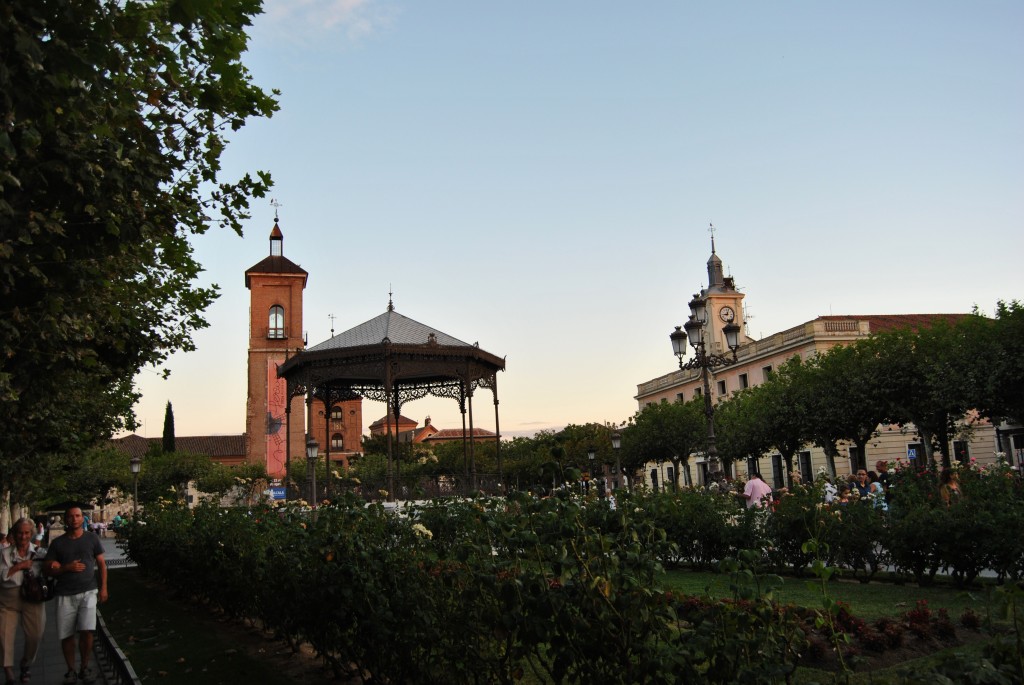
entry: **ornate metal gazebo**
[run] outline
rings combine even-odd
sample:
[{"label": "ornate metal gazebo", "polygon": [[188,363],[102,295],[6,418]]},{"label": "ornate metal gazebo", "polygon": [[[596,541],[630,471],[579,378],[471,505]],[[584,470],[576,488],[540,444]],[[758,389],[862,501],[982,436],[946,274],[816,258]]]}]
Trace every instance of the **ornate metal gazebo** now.
[{"label": "ornate metal gazebo", "polygon": [[[505,370],[505,360],[479,348],[399,314],[390,301],[385,313],[292,356],[278,367],[278,376],[286,379],[289,399],[304,395],[310,408],[315,397],[330,408],[337,402],[364,398],[384,402],[387,407],[388,462],[387,467],[388,499],[394,498],[394,436],[390,424],[392,416],[397,426],[403,404],[429,395],[457,400],[462,416],[463,447],[471,490],[478,489],[473,436],[473,397],[477,388],[486,388],[492,391],[495,416],[496,451],[499,477],[503,476],[500,441],[496,372]],[[287,401],[288,435],[290,435],[291,401]],[[289,463],[291,459],[289,440],[286,457]]]}]

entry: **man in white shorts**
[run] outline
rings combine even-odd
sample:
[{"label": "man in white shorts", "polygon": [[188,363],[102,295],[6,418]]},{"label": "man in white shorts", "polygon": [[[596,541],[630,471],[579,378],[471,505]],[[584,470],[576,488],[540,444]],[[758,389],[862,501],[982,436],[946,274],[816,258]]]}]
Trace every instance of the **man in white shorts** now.
[{"label": "man in white shorts", "polygon": [[[95,533],[83,530],[84,516],[80,507],[71,507],[65,513],[65,534],[51,542],[43,567],[46,574],[56,578],[57,612],[57,629],[68,670],[62,682],[66,685],[74,685],[79,677],[86,684],[96,681],[96,671],[89,665],[92,654],[96,617],[97,600],[101,603],[107,600],[107,572],[102,544]],[[76,634],[82,667],[76,672],[75,667]],[[98,585],[96,575],[97,568],[99,572]]]}]

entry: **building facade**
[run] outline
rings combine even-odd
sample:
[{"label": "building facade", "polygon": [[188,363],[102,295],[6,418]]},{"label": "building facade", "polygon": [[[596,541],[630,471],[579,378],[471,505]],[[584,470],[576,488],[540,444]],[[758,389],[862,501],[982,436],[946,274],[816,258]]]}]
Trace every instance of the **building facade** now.
[{"label": "building facade", "polygon": [[[807,360],[838,345],[847,345],[875,334],[898,328],[915,328],[942,319],[954,321],[965,314],[913,314],[909,315],[855,315],[823,316],[756,341],[741,333],[736,363],[712,370],[710,389],[712,403],[717,403],[744,389],[762,384],[773,371],[795,355]],[[853,443],[839,444],[841,458],[836,461],[837,474],[853,473],[860,467],[872,468],[878,460],[891,461],[913,459],[923,455],[923,446],[913,427],[880,425],[862,455]],[[707,324],[705,332],[709,353],[731,355],[724,341],[723,328],[742,312],[744,294],[737,291],[732,278],[725,277],[712,240],[712,254],[708,262],[708,287],[695,296],[707,301]],[[651,403],[689,401],[703,394],[702,371],[695,369],[674,371],[639,384],[635,398],[641,410]],[[948,448],[955,459],[975,458],[981,463],[996,461],[996,453],[1006,449],[1005,438],[997,443],[997,430],[988,421],[978,421],[969,441],[954,439]],[[780,453],[750,456],[745,464],[733,463],[731,477],[759,470],[769,484],[777,488],[787,484],[785,461]],[[812,480],[818,469],[826,464],[824,451],[808,444],[795,458],[794,468],[804,480]],[[679,480],[686,485],[707,483],[709,465],[703,454],[692,455]],[[651,488],[674,482],[671,462],[647,464],[643,478]]]}]

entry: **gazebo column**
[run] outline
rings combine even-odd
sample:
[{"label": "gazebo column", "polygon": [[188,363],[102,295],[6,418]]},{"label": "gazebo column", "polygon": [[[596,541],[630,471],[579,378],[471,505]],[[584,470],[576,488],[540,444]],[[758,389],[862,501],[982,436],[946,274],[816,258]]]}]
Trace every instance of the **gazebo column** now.
[{"label": "gazebo column", "polygon": [[[313,387],[311,383],[306,390],[306,406],[307,410],[306,433],[305,445],[312,439],[313,427]],[[307,486],[309,493],[309,499],[308,501],[311,506],[316,506],[317,501],[315,469],[316,471],[316,463],[311,463],[307,458]]]},{"label": "gazebo column", "polygon": [[501,439],[499,417],[499,403],[496,384],[496,376],[491,380],[495,415],[495,446],[497,463],[499,474],[499,482],[504,488],[503,467],[501,451]]},{"label": "gazebo column", "polygon": [[385,363],[385,394],[386,410],[387,458],[387,501],[393,501],[394,497],[393,445],[393,438],[390,421],[391,421],[393,379],[390,361]]},{"label": "gazebo column", "polygon": [[475,454],[474,445],[475,447],[473,420],[473,391],[470,387],[468,394],[469,428],[469,456],[471,471],[471,487],[474,493],[478,488],[477,480],[477,473],[475,461]]},{"label": "gazebo column", "polygon": [[326,469],[324,486],[325,492],[325,499],[330,499],[331,480],[332,476],[331,471],[331,417],[333,401],[332,387],[328,382],[324,387],[324,397],[325,441],[325,448],[324,452]]},{"label": "gazebo column", "polygon": [[[286,453],[284,481],[285,487],[285,500],[292,499],[293,495],[291,484],[290,466],[291,448],[291,401],[292,395],[289,387],[285,410],[286,422],[285,426],[286,434],[285,447]],[[249,436],[250,441],[253,436]]]}]

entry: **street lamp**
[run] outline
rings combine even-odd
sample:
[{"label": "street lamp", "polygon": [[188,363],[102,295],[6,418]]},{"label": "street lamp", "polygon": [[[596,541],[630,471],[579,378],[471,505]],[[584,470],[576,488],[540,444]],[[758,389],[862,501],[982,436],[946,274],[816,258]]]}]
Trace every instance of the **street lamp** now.
[{"label": "street lamp", "polygon": [[307,469],[309,473],[310,485],[310,494],[309,501],[311,505],[315,505],[316,501],[316,468],[318,456],[318,450],[319,446],[316,440],[310,435],[307,441],[306,447],[307,465]]},{"label": "street lamp", "polygon": [[[682,327],[677,326],[670,336],[674,353],[678,357],[680,370],[700,369],[702,377],[704,402],[707,425],[707,456],[710,472],[715,475],[722,469],[717,451],[714,427],[714,411],[710,389],[710,376],[713,369],[734,364],[737,360],[736,352],[739,346],[739,338],[740,326],[734,322],[735,314],[727,309],[727,323],[722,329],[726,339],[726,343],[732,354],[731,358],[706,351],[704,329],[708,322],[707,309],[707,300],[695,294],[688,305],[692,314]],[[684,363],[687,340],[694,350],[696,357]]]},{"label": "street lamp", "polygon": [[588,447],[587,453],[589,464],[589,479],[587,482],[587,486],[588,494],[590,489],[595,481],[594,473],[595,457],[596,456],[594,447]]},{"label": "street lamp", "polygon": [[129,463],[131,472],[133,475],[133,520],[137,518],[138,506],[138,477],[141,467],[141,458],[137,456],[131,458]]},{"label": "street lamp", "polygon": [[621,438],[621,434],[617,432],[613,432],[611,435],[611,442],[613,450],[615,454],[616,462],[616,473],[618,477],[623,479],[623,483],[626,484],[625,476],[622,471],[620,458]]}]

